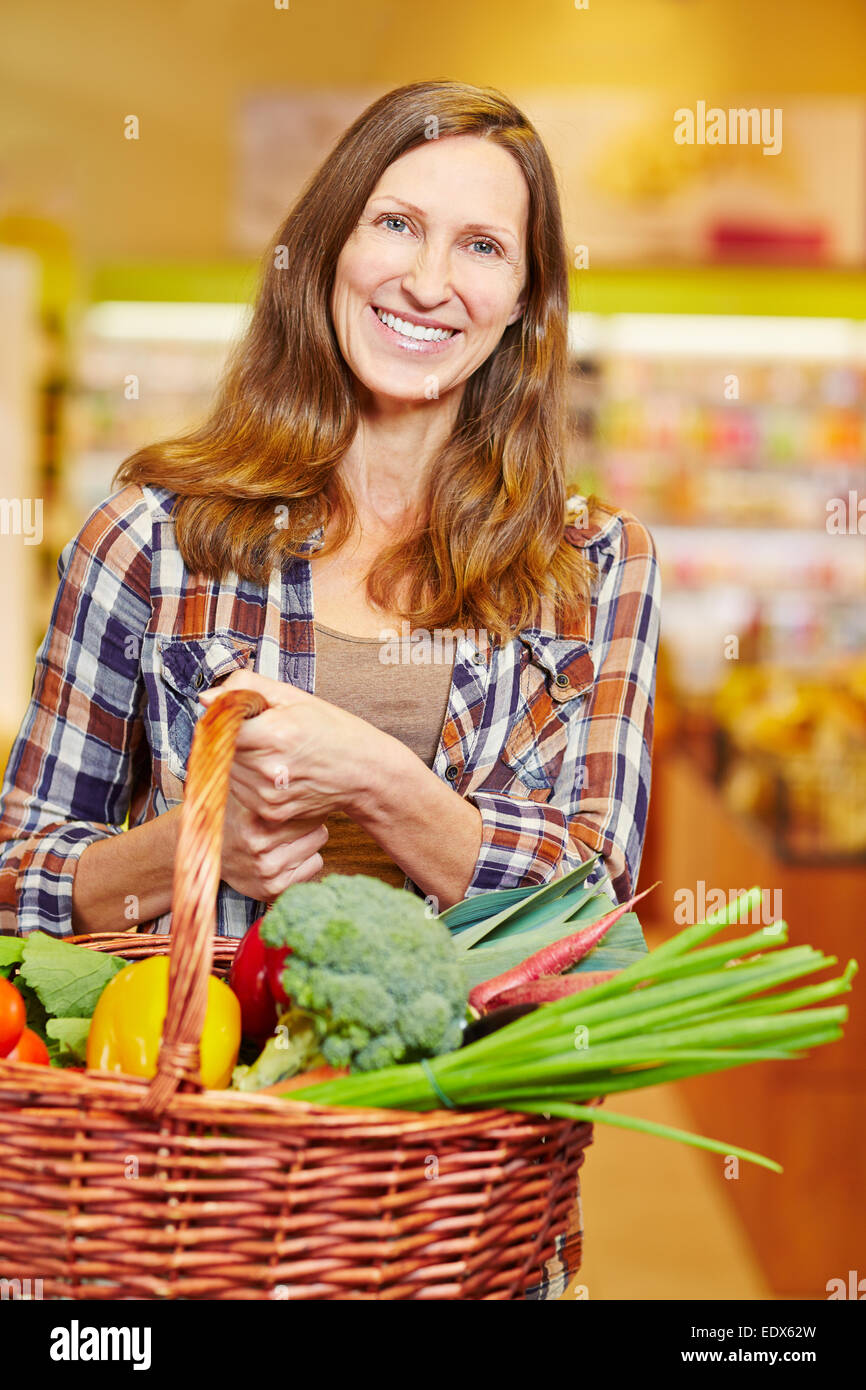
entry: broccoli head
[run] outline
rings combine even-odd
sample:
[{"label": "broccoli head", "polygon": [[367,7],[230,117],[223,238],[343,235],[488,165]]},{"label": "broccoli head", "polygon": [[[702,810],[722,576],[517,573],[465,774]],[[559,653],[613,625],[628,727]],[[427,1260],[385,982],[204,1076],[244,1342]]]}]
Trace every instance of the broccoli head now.
[{"label": "broccoli head", "polygon": [[466,1018],[468,987],[461,958],[445,924],[427,915],[422,899],[371,876],[330,874],[317,882],[295,884],[286,889],[264,916],[260,936],[267,947],[290,947],[281,983],[293,1004],[283,1023],[292,1029],[312,1023],[316,1046],[310,1063],[322,1057],[333,1066],[361,1072],[438,1055],[458,1048]]}]

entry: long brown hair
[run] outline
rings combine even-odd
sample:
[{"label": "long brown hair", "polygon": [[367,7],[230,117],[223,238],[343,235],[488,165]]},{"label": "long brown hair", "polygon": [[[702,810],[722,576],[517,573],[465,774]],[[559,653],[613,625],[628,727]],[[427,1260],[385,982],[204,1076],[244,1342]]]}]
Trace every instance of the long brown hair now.
[{"label": "long brown hair", "polygon": [[[566,518],[568,260],[555,175],[538,132],[501,92],[447,80],[407,84],[378,98],[353,122],[306,185],[264,254],[259,288],[248,329],[230,353],[211,415],[199,428],[135,451],[117,470],[115,482],[159,485],[179,494],[174,511],[178,546],[188,570],[221,579],[230,569],[255,583],[266,583],[272,569],[287,562],[318,523],[326,527],[322,554],[340,548],[357,521],[353,500],[338,470],[360,422],[355,380],[338,347],[328,306],[338,258],[386,167],[434,133],[439,137],[470,134],[491,139],[515,157],[529,186],[527,294],[524,312],[466,383],[450,436],[429,471],[420,525],[378,555],[367,576],[368,601],[426,628],[477,627],[506,640],[537,616],[539,596],[559,593],[579,608],[587,597],[591,567],[563,535]],[[407,606],[398,610],[393,596],[402,590]]]}]

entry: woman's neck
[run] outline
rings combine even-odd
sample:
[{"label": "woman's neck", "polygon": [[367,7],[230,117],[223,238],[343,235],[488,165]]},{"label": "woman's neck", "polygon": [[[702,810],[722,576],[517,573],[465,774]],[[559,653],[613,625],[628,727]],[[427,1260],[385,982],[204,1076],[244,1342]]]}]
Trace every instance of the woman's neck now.
[{"label": "woman's neck", "polygon": [[398,527],[419,508],[425,494],[428,470],[451,433],[459,402],[449,396],[442,401],[394,402],[370,398],[363,400],[358,429],[341,462],[341,473],[354,499],[359,512],[379,521],[385,529]]}]

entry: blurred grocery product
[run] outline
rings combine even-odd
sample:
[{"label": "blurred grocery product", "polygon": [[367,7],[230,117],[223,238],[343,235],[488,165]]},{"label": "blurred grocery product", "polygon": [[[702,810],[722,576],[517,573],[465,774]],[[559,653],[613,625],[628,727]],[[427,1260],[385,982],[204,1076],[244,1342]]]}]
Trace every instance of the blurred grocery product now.
[{"label": "blurred grocery product", "polygon": [[731,671],[713,699],[713,712],[722,732],[718,777],[725,798],[735,814],[756,818],[774,833],[780,852],[791,858],[866,858],[866,682],[862,657],[810,677],[775,666],[743,667]]},{"label": "blurred grocery product", "polygon": [[[571,340],[582,345],[572,373],[573,474],[590,479],[595,490],[636,514],[651,529],[658,548],[664,587],[662,629],[674,661],[676,682],[683,697],[710,699],[732,660],[753,660],[808,668],[866,651],[866,549],[856,527],[858,498],[866,499],[866,326],[858,320],[738,317],[731,315],[609,315],[603,322],[585,313],[575,317]],[[845,513],[845,528],[830,525],[833,510]]]}]

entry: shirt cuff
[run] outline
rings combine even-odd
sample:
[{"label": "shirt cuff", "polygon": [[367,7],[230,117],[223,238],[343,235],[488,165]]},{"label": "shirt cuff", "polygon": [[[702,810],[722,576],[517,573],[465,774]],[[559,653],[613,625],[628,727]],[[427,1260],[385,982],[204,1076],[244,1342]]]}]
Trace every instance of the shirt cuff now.
[{"label": "shirt cuff", "polygon": [[[38,930],[57,936],[73,935],[72,916],[72,888],[78,860],[89,844],[123,832],[123,826],[79,822],[43,831],[28,837],[16,851],[19,858],[16,881],[17,909],[14,920],[2,928],[23,936]],[[119,920],[118,931],[124,928]]]},{"label": "shirt cuff", "polygon": [[[482,821],[482,843],[472,878],[466,891],[466,897],[486,891],[536,884],[540,886],[569,872],[591,856],[590,848],[583,846],[583,854],[569,833],[567,818],[560,809],[544,803],[496,792],[476,791],[465,798],[479,809]],[[599,884],[616,901],[603,860],[599,861],[587,877],[586,885]]]}]

